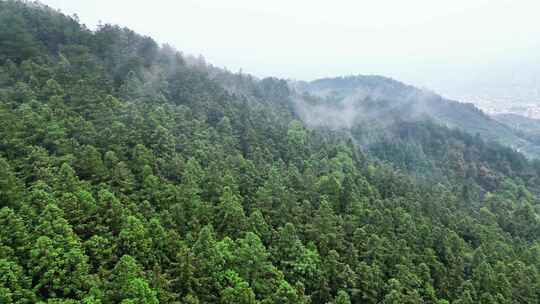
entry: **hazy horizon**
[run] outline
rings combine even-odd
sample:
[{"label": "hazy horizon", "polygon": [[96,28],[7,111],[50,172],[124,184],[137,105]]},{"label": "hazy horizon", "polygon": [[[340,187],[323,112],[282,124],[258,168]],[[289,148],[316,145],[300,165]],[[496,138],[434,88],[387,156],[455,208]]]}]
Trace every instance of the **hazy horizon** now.
[{"label": "hazy horizon", "polygon": [[44,0],[42,2],[67,14],[77,14],[82,22],[93,29],[100,22],[118,24],[154,38],[160,43],[168,43],[187,54],[203,55],[209,63],[235,71],[241,70],[259,77],[274,76],[282,78],[304,80],[360,74],[373,74],[387,76],[416,86],[428,88],[445,96],[463,101],[480,103],[481,98],[519,103],[540,101],[540,36],[540,20],[535,17],[540,8],[540,3],[528,0],[519,2],[505,1],[462,0],[450,2],[419,0],[397,3],[387,0],[374,3],[359,3],[355,1],[293,1],[277,0],[270,3],[261,1],[235,0],[228,2],[184,0],[180,3],[161,0],[151,2],[60,0]]}]

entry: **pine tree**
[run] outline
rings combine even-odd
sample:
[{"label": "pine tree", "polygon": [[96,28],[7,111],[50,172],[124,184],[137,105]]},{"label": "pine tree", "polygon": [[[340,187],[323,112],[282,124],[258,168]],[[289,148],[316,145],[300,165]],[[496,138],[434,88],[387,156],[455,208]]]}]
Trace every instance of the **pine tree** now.
[{"label": "pine tree", "polygon": [[33,289],[38,291],[38,295],[43,298],[54,297],[63,297],[75,299],[79,298],[88,288],[87,283],[88,269],[88,258],[85,254],[79,239],[74,233],[71,227],[63,216],[63,212],[55,205],[48,204],[41,214],[36,229],[33,234],[35,235],[35,240],[32,245],[28,262],[28,266],[33,280]]},{"label": "pine tree", "polygon": [[117,303],[129,303],[142,304],[144,303],[155,304],[159,303],[156,297],[156,292],[150,288],[139,265],[135,259],[128,255],[124,255],[117,263],[112,272],[110,286],[108,290],[108,297],[109,301]]}]

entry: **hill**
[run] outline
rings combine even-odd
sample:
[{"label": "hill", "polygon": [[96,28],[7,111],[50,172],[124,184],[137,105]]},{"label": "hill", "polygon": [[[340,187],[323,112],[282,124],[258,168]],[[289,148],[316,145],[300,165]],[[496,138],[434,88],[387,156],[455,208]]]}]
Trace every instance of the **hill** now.
[{"label": "hill", "polygon": [[527,139],[532,142],[539,143],[540,141],[540,120],[526,117],[521,115],[508,113],[502,114],[503,113],[494,115],[493,116],[494,119],[509,126],[515,130],[521,136]]},{"label": "hill", "polygon": [[[504,120],[495,119],[485,114],[472,104],[459,102],[446,99],[432,92],[416,88],[386,77],[357,75],[353,76],[321,79],[310,82],[299,82],[292,85],[301,92],[308,93],[326,100],[333,105],[339,105],[345,113],[335,113],[342,117],[349,117],[346,121],[349,126],[355,123],[351,119],[375,120],[379,123],[390,124],[396,120],[417,121],[429,119],[440,125],[458,129],[473,135],[479,134],[482,138],[488,141],[494,141],[519,151],[532,158],[539,157],[540,147],[537,142],[508,126]],[[378,102],[376,106],[372,105],[374,101]],[[369,116],[364,117],[367,111]],[[385,104],[381,108],[381,103]]]},{"label": "hill", "polygon": [[[312,123],[298,105],[327,106],[328,100],[309,94],[301,94],[284,80],[229,73],[183,54],[168,46],[158,46],[154,40],[118,26],[104,25],[92,32],[77,21],[37,2],[0,0],[0,303],[345,303],[537,303],[540,298],[540,210],[536,196],[540,165],[507,148],[435,123],[402,119],[386,126],[367,119],[346,129]],[[375,112],[394,109],[378,99],[371,101]],[[429,173],[438,179],[421,179]],[[427,164],[422,173],[416,164]],[[371,144],[368,150],[359,139]]]}]

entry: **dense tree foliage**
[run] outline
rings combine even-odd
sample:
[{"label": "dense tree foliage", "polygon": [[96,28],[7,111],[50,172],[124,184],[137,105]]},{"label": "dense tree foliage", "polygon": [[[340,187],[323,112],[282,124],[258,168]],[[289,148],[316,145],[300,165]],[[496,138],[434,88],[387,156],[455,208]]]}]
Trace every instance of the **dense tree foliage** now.
[{"label": "dense tree foliage", "polygon": [[[512,150],[484,142],[481,138],[426,122],[399,124],[384,140],[364,151],[345,132],[307,128],[298,118],[291,101],[296,93],[282,79],[259,79],[218,69],[123,28],[106,24],[91,32],[75,19],[38,4],[18,1],[0,1],[0,303],[335,303],[535,303],[540,301],[540,210],[536,196],[540,167]],[[357,125],[353,135],[368,131]]]}]

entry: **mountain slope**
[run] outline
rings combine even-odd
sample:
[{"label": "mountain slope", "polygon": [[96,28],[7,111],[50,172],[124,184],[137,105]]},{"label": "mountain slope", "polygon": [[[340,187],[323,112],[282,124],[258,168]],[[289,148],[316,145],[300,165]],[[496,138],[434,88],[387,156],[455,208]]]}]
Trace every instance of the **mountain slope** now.
[{"label": "mountain slope", "polygon": [[[299,120],[298,99],[314,104],[325,102],[311,96],[300,96],[283,80],[269,78],[260,80],[248,75],[234,74],[194,61],[169,47],[159,47],[153,40],[121,27],[105,25],[92,32],[72,18],[33,2],[0,1],[0,45],[0,303],[384,303],[536,303],[540,298],[539,205],[530,185],[538,184],[539,166],[509,149],[433,124],[410,124],[388,134],[400,136],[401,144],[424,149],[426,162],[453,179],[447,183],[424,183],[396,168],[403,149],[382,149],[390,165],[376,160],[382,154],[357,148],[357,132],[376,132],[369,128],[349,131],[319,126]],[[442,163],[444,153],[455,155],[454,162]],[[378,143],[395,144],[396,136]]]},{"label": "mountain slope", "polygon": [[540,141],[540,120],[536,119],[529,118],[524,116],[515,114],[508,113],[506,114],[498,114],[491,116],[496,120],[509,126],[515,130],[519,134],[523,137],[526,138],[532,142],[539,143]]},{"label": "mountain slope", "polygon": [[[355,76],[321,79],[310,82],[292,84],[297,90],[325,99],[331,104],[342,106],[343,111],[348,113],[339,113],[335,114],[352,119],[347,125],[354,124],[354,119],[361,119],[378,120],[382,123],[391,123],[396,120],[415,121],[430,119],[439,124],[453,128],[457,128],[473,135],[478,133],[483,138],[489,141],[495,141],[520,151],[531,157],[536,157],[540,151],[540,146],[534,142],[518,133],[505,124],[486,115],[471,104],[461,103],[445,99],[434,93],[412,87],[391,79],[379,76],[360,76]],[[373,101],[380,101],[377,105],[373,107]],[[369,113],[366,118],[365,112]],[[381,108],[381,103],[385,104]]]}]

